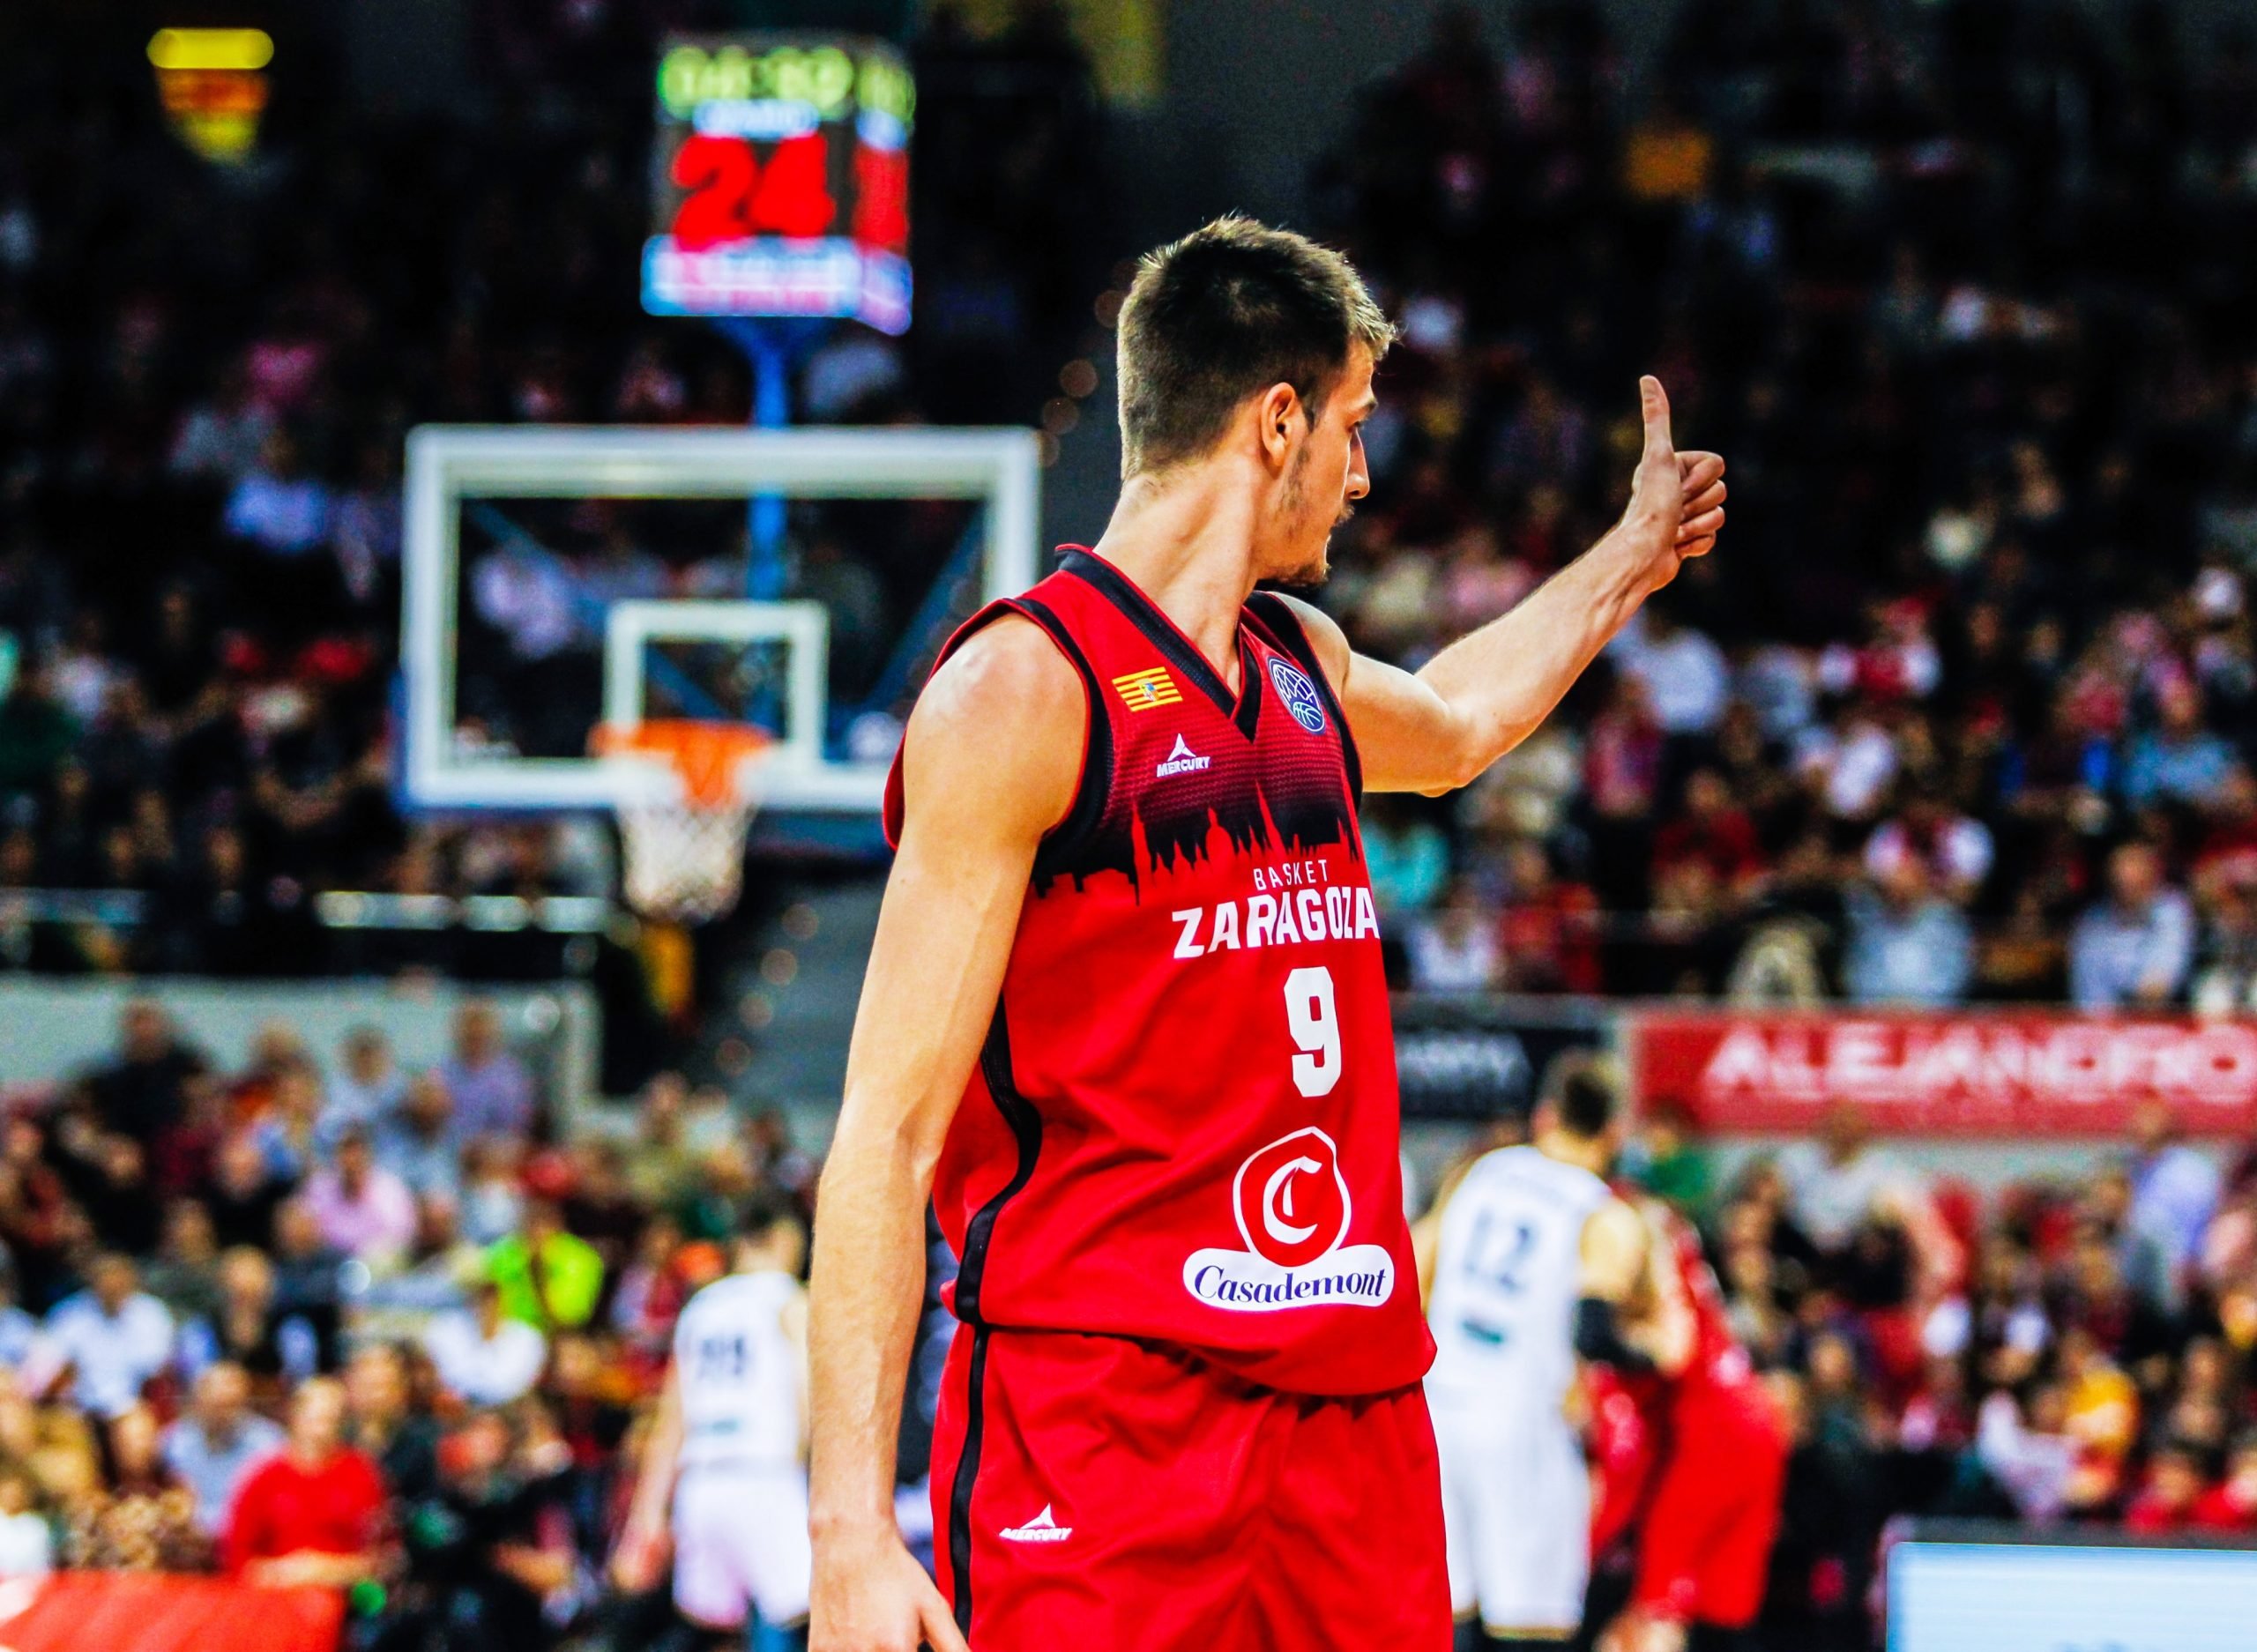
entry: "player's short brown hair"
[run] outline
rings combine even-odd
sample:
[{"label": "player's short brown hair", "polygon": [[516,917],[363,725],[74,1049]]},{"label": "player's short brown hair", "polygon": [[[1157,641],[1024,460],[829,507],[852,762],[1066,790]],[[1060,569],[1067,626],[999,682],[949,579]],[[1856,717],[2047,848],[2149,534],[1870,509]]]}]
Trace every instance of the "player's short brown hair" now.
[{"label": "player's short brown hair", "polygon": [[1118,369],[1123,477],[1160,469],[1204,452],[1218,441],[1240,403],[1280,382],[1292,385],[1315,422],[1359,342],[1380,359],[1397,334],[1346,257],[1300,234],[1230,214],[1143,257],[1119,316]]}]

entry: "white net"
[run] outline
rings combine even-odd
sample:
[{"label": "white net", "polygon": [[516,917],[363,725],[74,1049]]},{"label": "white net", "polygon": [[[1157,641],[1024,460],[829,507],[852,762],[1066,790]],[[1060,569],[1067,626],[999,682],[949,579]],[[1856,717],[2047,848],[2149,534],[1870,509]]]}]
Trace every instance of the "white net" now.
[{"label": "white net", "polygon": [[757,806],[749,800],[704,807],[684,801],[622,803],[616,809],[623,851],[623,889],[629,904],[647,917],[673,922],[698,923],[723,915],[735,905],[741,892],[747,834]]},{"label": "white net", "polygon": [[719,917],[734,907],[741,892],[748,830],[760,802],[758,778],[769,755],[770,737],[758,728],[738,725],[663,720],[606,727],[599,732],[598,746],[614,764],[669,769],[680,785],[671,788],[624,787],[614,802],[623,852],[623,891],[629,904],[649,918],[693,924]]}]

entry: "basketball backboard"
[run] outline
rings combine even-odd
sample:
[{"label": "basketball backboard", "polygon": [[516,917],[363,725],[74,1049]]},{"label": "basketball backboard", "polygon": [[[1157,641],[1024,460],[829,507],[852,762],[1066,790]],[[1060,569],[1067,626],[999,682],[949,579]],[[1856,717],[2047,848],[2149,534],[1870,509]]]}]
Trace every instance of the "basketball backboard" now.
[{"label": "basketball backboard", "polygon": [[[769,809],[869,812],[880,806],[886,761],[867,726],[905,703],[950,628],[980,602],[1023,591],[1038,577],[1038,438],[1024,430],[421,427],[408,437],[404,532],[400,786],[406,806],[428,812],[607,810],[651,782],[649,767],[595,757],[586,738],[599,722],[634,722],[647,715],[744,716],[770,725],[780,745],[762,776]],[[715,593],[743,548],[732,502],[760,495],[794,501],[809,540],[836,564],[826,601],[752,602]],[[855,544],[823,545],[851,505],[838,502],[900,502],[933,548],[896,555],[889,617],[858,628],[856,641],[870,662],[851,704],[833,704],[830,686],[839,663],[831,614],[883,609]],[[564,539],[635,543],[577,554]]]}]

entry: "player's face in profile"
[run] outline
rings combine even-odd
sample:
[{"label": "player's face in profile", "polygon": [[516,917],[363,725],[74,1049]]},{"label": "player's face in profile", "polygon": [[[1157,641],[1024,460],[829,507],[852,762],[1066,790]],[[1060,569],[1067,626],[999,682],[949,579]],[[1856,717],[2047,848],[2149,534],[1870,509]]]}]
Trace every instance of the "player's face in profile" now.
[{"label": "player's face in profile", "polygon": [[1321,584],[1329,573],[1329,542],[1333,531],[1352,517],[1354,502],[1367,495],[1368,484],[1361,429],[1374,404],[1372,385],[1374,364],[1369,349],[1359,344],[1292,463],[1281,495],[1278,513],[1277,571],[1264,576],[1292,584]]}]

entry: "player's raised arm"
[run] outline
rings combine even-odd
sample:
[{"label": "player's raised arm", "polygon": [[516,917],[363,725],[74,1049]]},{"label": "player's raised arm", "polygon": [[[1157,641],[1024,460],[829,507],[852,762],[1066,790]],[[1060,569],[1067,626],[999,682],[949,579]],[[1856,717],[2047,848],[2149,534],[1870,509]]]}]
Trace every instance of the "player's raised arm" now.
[{"label": "player's raised arm", "polygon": [[1667,398],[1657,379],[1640,380],[1645,443],[1624,516],[1595,546],[1505,615],[1451,644],[1416,673],[1352,652],[1336,624],[1305,604],[1300,608],[1335,683],[1358,744],[1368,790],[1440,793],[1467,784],[1538,726],[1584,669],[1650,595],[1671,582],[1684,561],[1710,550],[1724,522],[1724,460],[1713,452],[1677,452],[1672,443]]},{"label": "player's raised arm", "polygon": [[903,752],[904,818],[853,1036],[843,1107],[820,1192],[809,1305],[811,1418],[810,1507],[816,1559],[811,1628],[813,1652],[961,1652],[964,1643],[939,1593],[898,1539],[894,1522],[894,1456],[898,1413],[924,1282],[924,1213],[941,1148],[993,1016],[1039,842],[1072,804],[1086,726],[1084,696],[1076,672],[1030,621],[1006,617],[972,638],[934,676],[912,717]]}]

